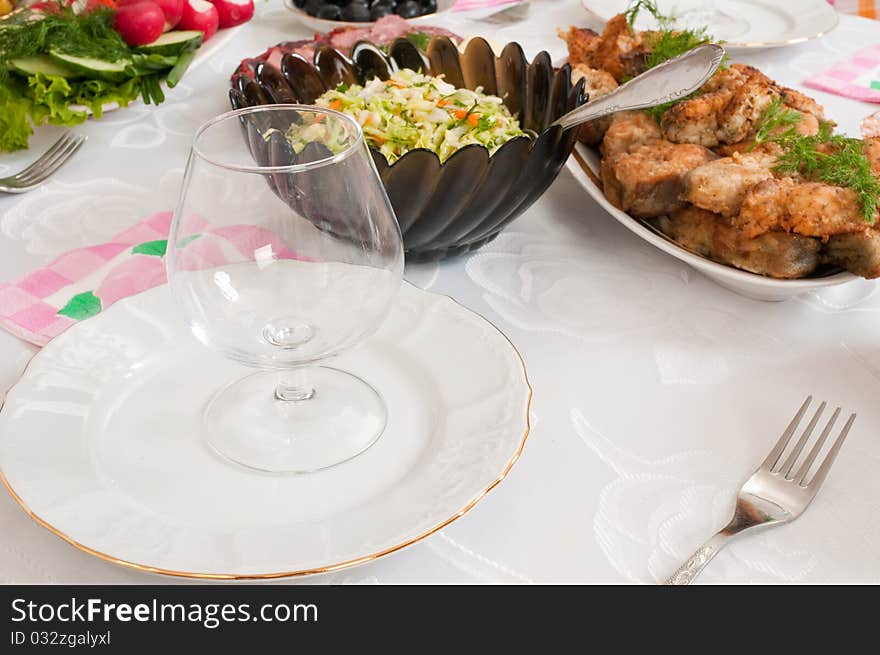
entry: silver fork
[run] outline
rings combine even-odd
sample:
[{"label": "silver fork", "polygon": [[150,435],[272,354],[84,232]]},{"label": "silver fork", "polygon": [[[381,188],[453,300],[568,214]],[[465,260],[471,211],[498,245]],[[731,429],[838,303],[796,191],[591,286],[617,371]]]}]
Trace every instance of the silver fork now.
[{"label": "silver fork", "polygon": [[738,493],[734,515],[729,523],[702,546],[666,581],[666,585],[687,585],[702,571],[713,557],[734,537],[754,528],[772,526],[792,521],[801,515],[816,495],[827,475],[856,417],[855,412],[851,415],[813,475],[807,481],[807,475],[831,432],[841,412],[840,407],[836,409],[804,461],[795,472],[795,465],[826,407],[826,402],[822,402],[799,439],[784,460],[782,456],[812,400],[809,395],[773,449],[754,474],[747,480]]},{"label": "silver fork", "polygon": [[41,184],[65,163],[79,148],[85,142],[86,137],[74,134],[67,130],[63,136],[36,160],[17,174],[4,178],[0,178],[0,192],[11,193],[23,193]]}]

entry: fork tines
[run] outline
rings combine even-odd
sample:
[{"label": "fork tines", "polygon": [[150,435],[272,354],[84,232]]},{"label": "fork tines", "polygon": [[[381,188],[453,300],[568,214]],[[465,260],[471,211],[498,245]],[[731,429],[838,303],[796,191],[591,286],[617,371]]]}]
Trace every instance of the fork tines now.
[{"label": "fork tines", "polygon": [[763,462],[761,468],[774,474],[783,476],[786,480],[793,481],[803,487],[811,487],[821,485],[845,440],[856,417],[855,412],[850,416],[813,476],[807,482],[807,475],[829,436],[841,412],[841,408],[837,407],[826,424],[819,437],[800,466],[793,475],[795,465],[827,407],[825,400],[821,403],[787,457],[782,461],[783,455],[812,401],[812,396],[808,396],[774,448]]},{"label": "fork tines", "polygon": [[9,177],[0,179],[0,190],[12,193],[26,191],[42,183],[64,164],[79,148],[85,142],[85,137],[77,135],[67,131],[45,152],[32,163],[21,171]]}]

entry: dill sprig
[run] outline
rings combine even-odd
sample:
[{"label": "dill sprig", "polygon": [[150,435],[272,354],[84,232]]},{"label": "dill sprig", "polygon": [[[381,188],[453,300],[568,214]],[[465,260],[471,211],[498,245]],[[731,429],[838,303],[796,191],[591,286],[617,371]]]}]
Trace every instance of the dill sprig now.
[{"label": "dill sprig", "polygon": [[75,14],[70,7],[60,6],[57,12],[48,13],[35,21],[26,13],[19,19],[0,30],[0,62],[32,56],[54,50],[77,56],[91,57],[108,61],[115,61],[129,57],[133,53],[113,26],[113,10],[107,7],[99,7],[81,14]]},{"label": "dill sprig", "polygon": [[[654,0],[634,0],[623,13],[631,30],[640,12],[644,10],[654,17],[661,29],[644,33],[645,44],[649,51],[645,58],[645,70],[648,70],[668,60],[685,53],[701,45],[716,42],[705,27],[693,29],[673,29],[675,17],[662,14]],[[645,110],[659,122],[666,111],[673,106],[698,95],[699,90],[681,99],[653,107]],[[726,68],[726,54],[719,68]]]},{"label": "dill sprig", "polygon": [[712,38],[705,28],[679,30],[663,29],[658,32],[646,33],[648,47],[650,51],[646,58],[646,64],[647,70],[657,65],[684,53],[701,45],[713,42]]},{"label": "dill sprig", "polygon": [[674,20],[671,16],[666,16],[661,13],[654,0],[637,0],[630,3],[626,10],[623,12],[629,27],[633,29],[638,15],[643,9],[653,16],[657,21],[661,28],[669,28]]},{"label": "dill sprig", "polygon": [[[762,113],[757,126],[754,142],[748,150],[754,150],[757,146],[770,140],[780,128],[788,128],[793,131],[793,126],[800,122],[802,115],[799,111],[786,107],[780,98],[774,98]],[[776,133],[775,136],[779,137],[782,133]]]},{"label": "dill sprig", "polygon": [[783,174],[798,174],[807,179],[850,189],[856,193],[862,216],[866,222],[873,225],[880,203],[880,180],[874,175],[870,162],[864,152],[864,142],[859,139],[834,134],[830,123],[822,123],[816,135],[808,136],[799,134],[793,126],[772,137],[770,131],[788,121],[798,122],[781,108],[781,101],[777,104],[771,104],[763,113],[758,125],[758,134],[763,132],[765,140],[779,144],[784,151],[777,159],[774,170]]},{"label": "dill sprig", "polygon": [[644,10],[653,16],[659,26],[659,30],[646,32],[644,36],[647,40],[646,44],[649,50],[645,63],[647,70],[701,45],[713,42],[713,38],[708,32],[706,27],[682,29],[674,29],[675,17],[671,15],[665,15],[661,13],[654,0],[634,0],[624,12],[629,28],[633,31],[635,21],[640,12]]}]

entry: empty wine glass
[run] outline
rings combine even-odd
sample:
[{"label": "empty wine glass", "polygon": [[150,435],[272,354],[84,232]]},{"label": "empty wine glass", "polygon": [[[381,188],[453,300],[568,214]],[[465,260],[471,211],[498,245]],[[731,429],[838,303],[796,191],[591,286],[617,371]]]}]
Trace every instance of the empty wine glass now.
[{"label": "empty wine glass", "polygon": [[734,11],[724,11],[718,7],[718,0],[702,0],[699,7],[689,9],[676,16],[675,22],[677,26],[697,29],[704,28],[716,39],[727,40],[745,33],[750,27],[748,22],[743,18],[736,15]]},{"label": "empty wine glass", "polygon": [[331,466],[363,452],[380,437],[388,416],[382,396],[363,379],[344,371],[317,363],[359,343],[381,324],[401,283],[404,249],[395,217],[357,122],[340,113],[311,106],[268,105],[225,113],[200,127],[195,135],[168,243],[167,264],[170,287],[196,338],[229,358],[259,370],[223,386],[206,405],[203,418],[207,441],[220,455],[249,467],[271,472],[308,472]]}]

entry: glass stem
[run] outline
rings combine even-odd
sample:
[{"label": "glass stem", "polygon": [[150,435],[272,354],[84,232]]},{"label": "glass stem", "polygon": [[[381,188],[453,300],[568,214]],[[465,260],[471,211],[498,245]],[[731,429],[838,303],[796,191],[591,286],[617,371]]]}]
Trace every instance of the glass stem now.
[{"label": "glass stem", "polygon": [[311,382],[311,376],[308,367],[295,367],[295,368],[279,372],[278,377],[278,384],[275,391],[275,396],[278,400],[295,402],[309,400],[315,395],[315,390]]}]

